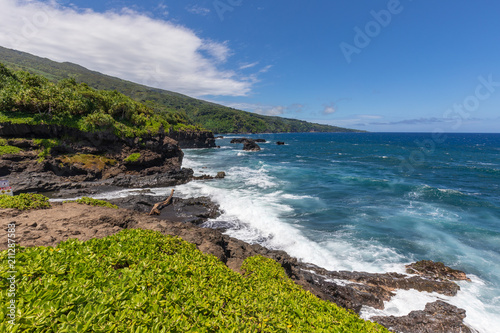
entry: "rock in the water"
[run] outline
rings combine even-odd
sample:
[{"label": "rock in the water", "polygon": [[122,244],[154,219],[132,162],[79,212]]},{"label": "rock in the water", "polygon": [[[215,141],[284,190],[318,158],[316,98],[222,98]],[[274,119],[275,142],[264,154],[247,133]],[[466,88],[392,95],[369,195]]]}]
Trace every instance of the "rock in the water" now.
[{"label": "rock in the water", "polygon": [[251,140],[247,138],[236,138],[234,139],[233,139],[229,142],[232,144],[239,143],[243,143],[248,140]]},{"label": "rock in the water", "polygon": [[215,178],[220,179],[221,179],[225,178],[226,174],[225,172],[218,172],[216,176],[215,177]]},{"label": "rock in the water", "polygon": [[448,280],[455,281],[459,281],[463,280],[467,281],[471,281],[466,275],[463,271],[456,270],[446,266],[441,262],[435,262],[428,260],[423,260],[406,266],[406,272],[410,274],[417,274],[430,279],[448,281]]},{"label": "rock in the water", "polygon": [[[243,150],[248,151],[259,151],[261,150],[260,146],[256,143],[257,141],[257,140],[255,140],[247,138],[234,138],[236,139],[232,139],[230,143],[243,143]],[[258,141],[259,142],[265,142],[265,140],[263,141]],[[260,140],[264,140],[262,139],[257,139]]]},{"label": "rock in the water", "polygon": [[260,143],[265,143],[268,142],[264,139],[255,139],[255,142]]},{"label": "rock in the water", "polygon": [[197,176],[193,177],[193,180],[208,180],[217,179],[221,179],[225,178],[226,175],[225,172],[218,172],[216,176],[215,177],[210,175],[204,174],[200,176]]},{"label": "rock in the water", "polygon": [[386,317],[372,317],[371,320],[377,322],[392,331],[404,333],[468,333],[472,332],[468,327],[464,325],[463,320],[466,316],[465,311],[442,301],[437,301],[432,303],[428,303],[423,311],[412,311],[407,316],[397,317],[392,316]]},{"label": "rock in the water", "polygon": [[285,143],[281,141],[277,141],[276,144],[279,145],[285,145]]},{"label": "rock in the water", "polygon": [[259,151],[261,150],[260,146],[254,141],[252,140],[248,140],[243,143],[243,150],[248,151]]}]

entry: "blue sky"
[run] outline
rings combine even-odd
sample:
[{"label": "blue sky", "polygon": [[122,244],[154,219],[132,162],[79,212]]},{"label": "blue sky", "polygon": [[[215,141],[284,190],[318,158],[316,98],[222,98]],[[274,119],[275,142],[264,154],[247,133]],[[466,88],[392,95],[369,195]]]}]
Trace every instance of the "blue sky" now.
[{"label": "blue sky", "polygon": [[192,96],[249,111],[372,131],[453,132],[500,132],[500,3],[492,0],[472,1],[391,0],[379,1],[302,1],[266,0],[132,1],[128,0],[94,1],[26,1],[0,0],[0,45],[61,61],[75,62],[88,68],[137,82],[183,93]]}]

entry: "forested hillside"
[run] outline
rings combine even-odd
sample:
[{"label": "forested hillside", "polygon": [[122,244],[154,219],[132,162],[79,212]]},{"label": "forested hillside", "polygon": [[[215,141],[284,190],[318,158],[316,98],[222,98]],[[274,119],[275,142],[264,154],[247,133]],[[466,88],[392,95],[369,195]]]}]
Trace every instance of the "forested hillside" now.
[{"label": "forested hillside", "polygon": [[59,63],[22,52],[0,47],[0,62],[4,63],[8,68],[27,71],[31,73],[42,75],[52,82],[57,82],[61,80],[71,78],[78,83],[84,82],[92,88],[106,90],[115,90],[145,104],[153,110],[161,112],[169,112],[176,111],[178,115],[190,124],[201,126],[216,133],[303,132],[357,132],[357,130],[349,129],[326,125],[310,123],[305,121],[260,115],[227,107],[193,98],[174,92],[149,87],[102,74],[71,63]]}]

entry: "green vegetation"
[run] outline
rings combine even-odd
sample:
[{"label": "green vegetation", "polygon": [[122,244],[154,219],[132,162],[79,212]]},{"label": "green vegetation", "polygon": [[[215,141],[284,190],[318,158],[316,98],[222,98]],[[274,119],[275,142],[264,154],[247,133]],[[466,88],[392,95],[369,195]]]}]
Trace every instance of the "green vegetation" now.
[{"label": "green vegetation", "polygon": [[[384,327],[363,320],[353,313],[317,298],[297,285],[286,276],[281,266],[272,260],[259,257],[248,258],[242,267],[247,271],[244,277],[230,270],[214,256],[202,254],[194,245],[177,238],[146,230],[129,229],[109,237],[82,242],[73,239],[60,243],[56,248],[40,247],[28,248],[16,247],[16,304],[23,309],[18,314],[16,329],[20,332],[26,330],[40,332],[264,332],[388,332]],[[8,289],[9,282],[5,277],[8,270],[7,250],[0,253],[0,286],[4,291]],[[7,320],[0,322],[0,331],[6,332],[9,324]],[[7,307],[0,307],[0,317],[6,319]],[[1,304],[7,303],[7,292],[1,292]]]},{"label": "green vegetation", "polygon": [[65,164],[71,165],[76,164],[81,164],[84,168],[88,169],[103,170],[107,164],[113,166],[118,162],[114,159],[106,158],[107,157],[97,155],[89,154],[76,154],[74,155],[66,155],[59,158],[60,162],[64,165]]},{"label": "green vegetation", "polygon": [[8,154],[16,154],[22,151],[22,149],[14,146],[6,145],[0,145],[0,156],[2,156]]},{"label": "green vegetation", "polygon": [[[301,132],[355,132],[355,130],[278,117],[265,116],[239,110],[193,98],[174,92],[153,88],[123,80],[85,69],[81,66],[69,63],[59,63],[25,53],[0,47],[0,58],[9,68],[26,71],[36,74],[42,75],[52,82],[57,82],[70,78],[77,82],[85,82],[94,89],[114,90],[131,97],[137,101],[145,103],[149,107],[159,113],[167,113],[166,117],[169,123],[174,124],[174,130],[180,129],[184,123],[197,124],[216,133]],[[106,119],[102,120],[106,123]]]},{"label": "green vegetation", "polygon": [[33,142],[41,147],[41,149],[38,155],[38,162],[40,163],[44,161],[47,156],[49,156],[50,152],[52,148],[57,146],[60,145],[61,141],[57,139],[34,139]]},{"label": "green vegetation", "polygon": [[0,157],[7,154],[16,154],[24,150],[21,150],[23,149],[17,147],[8,145],[8,144],[7,140],[0,138]]},{"label": "green vegetation", "polygon": [[23,193],[18,195],[12,196],[6,195],[4,194],[0,195],[0,208],[12,208],[20,210],[43,209],[50,208],[51,206],[48,198],[42,195],[38,194]]},{"label": "green vegetation", "polygon": [[63,125],[76,128],[82,131],[91,132],[105,130],[110,130],[120,137],[139,137],[164,131],[168,131],[171,127],[178,129],[197,129],[188,124],[186,120],[175,111],[165,109],[160,112],[154,110],[116,91],[95,90],[84,83],[78,83],[72,78],[62,80],[57,83],[51,82],[44,77],[21,71],[13,72],[0,63],[0,122],[35,124],[52,124]]},{"label": "green vegetation", "polygon": [[134,153],[130,155],[123,161],[128,162],[136,162],[141,156],[141,154],[139,153]]},{"label": "green vegetation", "polygon": [[106,201],[92,198],[88,197],[83,197],[74,201],[64,201],[64,203],[73,202],[81,204],[84,204],[92,206],[106,207],[116,209],[119,207]]}]

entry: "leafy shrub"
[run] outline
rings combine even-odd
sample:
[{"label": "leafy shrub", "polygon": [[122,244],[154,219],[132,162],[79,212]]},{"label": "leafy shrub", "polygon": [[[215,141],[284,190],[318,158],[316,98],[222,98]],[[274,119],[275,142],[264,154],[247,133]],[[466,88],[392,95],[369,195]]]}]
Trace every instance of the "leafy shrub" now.
[{"label": "leafy shrub", "polygon": [[48,198],[40,194],[23,193],[18,195],[14,196],[5,195],[5,194],[0,195],[0,208],[12,208],[20,210],[39,209],[43,209],[50,208],[51,206]]},{"label": "leafy shrub", "polygon": [[83,197],[74,201],[64,201],[65,203],[70,202],[75,202],[80,204],[84,204],[92,206],[97,206],[118,209],[118,206],[117,206],[106,201],[92,198],[88,197]]},{"label": "leafy shrub", "polygon": [[128,162],[136,162],[141,156],[141,154],[139,153],[135,153],[131,154],[123,161]]},{"label": "leafy shrub", "polygon": [[[271,260],[258,257],[247,259],[244,264],[247,274],[243,276],[232,271],[214,256],[202,254],[195,246],[177,238],[146,230],[132,229],[101,239],[94,239],[84,242],[72,239],[61,243],[55,248],[40,247],[16,249],[17,288],[18,302],[24,310],[17,315],[18,331],[32,330],[46,332],[262,332],[389,332],[381,326],[361,319],[355,314],[331,303],[320,300],[288,279],[280,265]],[[8,270],[7,252],[3,250],[0,254],[0,274],[4,275]],[[0,289],[8,288],[8,279],[0,279]],[[4,306],[0,308],[0,317],[4,318],[9,308]],[[6,331],[8,323],[4,321],[0,326],[0,331]],[[6,293],[0,293],[2,303],[6,302]]]}]

